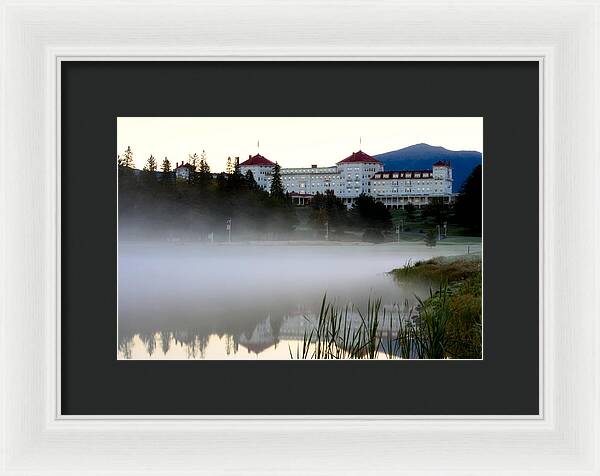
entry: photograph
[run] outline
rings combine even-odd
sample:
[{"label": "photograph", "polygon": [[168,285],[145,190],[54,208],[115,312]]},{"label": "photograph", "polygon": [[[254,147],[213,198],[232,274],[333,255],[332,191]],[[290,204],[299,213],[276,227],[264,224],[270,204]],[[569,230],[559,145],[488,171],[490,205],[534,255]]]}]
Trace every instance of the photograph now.
[{"label": "photograph", "polygon": [[483,117],[116,117],[117,209],[117,360],[393,360],[428,359],[432,360],[483,359]]}]

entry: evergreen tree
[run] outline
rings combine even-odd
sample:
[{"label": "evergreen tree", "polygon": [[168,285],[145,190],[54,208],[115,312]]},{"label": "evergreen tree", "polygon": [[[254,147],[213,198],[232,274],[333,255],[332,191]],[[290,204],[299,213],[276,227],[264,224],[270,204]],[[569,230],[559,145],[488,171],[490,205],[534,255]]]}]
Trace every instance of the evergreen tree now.
[{"label": "evergreen tree", "polygon": [[427,230],[426,234],[424,239],[427,246],[432,247],[436,246],[437,240],[437,230],[432,228]]},{"label": "evergreen tree", "polygon": [[277,162],[276,162],[272,170],[272,180],[270,189],[270,193],[272,197],[279,198],[285,198],[285,193],[282,181],[280,172],[281,168]]},{"label": "evergreen tree", "polygon": [[253,190],[258,188],[258,184],[256,182],[254,178],[253,172],[251,170],[247,170],[246,174],[245,175],[245,180],[247,185],[249,189]]},{"label": "evergreen tree", "polygon": [[432,197],[429,203],[426,205],[421,214],[422,218],[427,219],[433,224],[442,226],[446,222],[448,221],[449,211],[449,205],[445,203],[443,197]]},{"label": "evergreen tree", "polygon": [[154,172],[157,170],[157,166],[156,159],[155,159],[152,154],[147,160],[146,165],[145,165],[143,170],[147,172]]},{"label": "evergreen tree", "polygon": [[200,155],[199,168],[199,172],[202,174],[210,174],[210,167],[207,161],[207,156],[204,150],[203,149],[201,156]]},{"label": "evergreen tree", "polygon": [[133,154],[130,146],[128,146],[123,156],[120,156],[120,161],[119,165],[123,166],[124,167],[133,168],[134,164],[133,158]]},{"label": "evergreen tree", "polygon": [[377,201],[372,197],[363,193],[358,196],[350,211],[350,214],[353,224],[359,227],[363,227],[381,230],[386,230],[392,227],[391,214],[390,212],[383,203]]},{"label": "evergreen tree", "polygon": [[198,168],[196,173],[194,173],[192,179],[192,183],[199,186],[200,188],[205,189],[212,180],[212,176],[210,172],[210,167],[208,164],[205,151],[201,151],[203,152],[197,161]]},{"label": "evergreen tree", "polygon": [[197,172],[200,161],[198,156],[197,153],[192,154],[194,155],[189,155],[189,160],[190,166],[191,164],[194,169],[195,172],[196,170]]},{"label": "evergreen tree", "polygon": [[234,168],[231,157],[229,157],[227,158],[226,169],[226,173],[229,175],[233,174],[234,170]]},{"label": "evergreen tree", "polygon": [[239,157],[235,157],[234,164],[234,174],[239,175],[241,175],[241,170],[240,166]]},{"label": "evergreen tree", "polygon": [[471,232],[480,236],[482,229],[482,166],[477,165],[462,186],[454,206],[455,220],[458,224],[463,226]]},{"label": "evergreen tree", "polygon": [[336,197],[333,190],[328,190],[323,194],[317,192],[313,198],[310,205],[313,210],[312,217],[313,221],[320,227],[324,226],[327,223],[330,228],[338,232],[342,231],[347,222],[347,210],[346,206],[340,198]]},{"label": "evergreen tree", "polygon": [[163,172],[167,173],[171,171],[171,168],[170,161],[165,157],[162,163],[162,172]]},{"label": "evergreen tree", "polygon": [[416,208],[412,202],[410,202],[404,206],[404,211],[405,217],[407,221],[413,221],[415,220]]}]

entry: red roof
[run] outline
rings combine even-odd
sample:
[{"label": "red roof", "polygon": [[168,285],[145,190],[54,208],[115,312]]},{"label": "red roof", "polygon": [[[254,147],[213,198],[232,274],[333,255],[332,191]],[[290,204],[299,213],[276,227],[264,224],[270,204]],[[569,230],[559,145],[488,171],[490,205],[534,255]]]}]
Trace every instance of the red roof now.
[{"label": "red roof", "polygon": [[194,166],[188,163],[183,163],[183,162],[180,164],[176,164],[176,169],[183,168],[187,168],[191,170],[195,170]]},{"label": "red roof", "polygon": [[263,156],[259,154],[254,155],[256,156],[249,156],[249,159],[241,163],[240,162],[240,166],[252,166],[256,165],[263,166],[274,166],[275,164]]},{"label": "red roof", "polygon": [[338,162],[338,164],[343,163],[376,163],[381,164],[380,161],[365,153],[361,150],[357,151],[359,152],[354,152],[348,157]]}]

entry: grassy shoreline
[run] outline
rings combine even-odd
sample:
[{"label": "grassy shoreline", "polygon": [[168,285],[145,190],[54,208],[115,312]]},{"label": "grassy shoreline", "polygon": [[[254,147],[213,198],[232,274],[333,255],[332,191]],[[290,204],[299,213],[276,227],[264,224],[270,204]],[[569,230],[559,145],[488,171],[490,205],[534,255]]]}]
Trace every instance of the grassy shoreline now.
[{"label": "grassy shoreline", "polygon": [[436,292],[432,292],[429,298],[422,302],[419,311],[421,322],[437,320],[434,324],[443,324],[443,354],[451,358],[466,358],[473,359],[482,357],[482,268],[481,253],[447,257],[439,257],[406,265],[402,268],[393,270],[389,273],[398,281],[410,279],[426,279],[440,287]]},{"label": "grassy shoreline", "polygon": [[395,279],[401,281],[407,279],[426,279],[437,282],[444,281],[448,284],[459,282],[481,273],[481,253],[476,253],[453,256],[442,256],[407,264],[401,268],[395,269],[389,272]]}]

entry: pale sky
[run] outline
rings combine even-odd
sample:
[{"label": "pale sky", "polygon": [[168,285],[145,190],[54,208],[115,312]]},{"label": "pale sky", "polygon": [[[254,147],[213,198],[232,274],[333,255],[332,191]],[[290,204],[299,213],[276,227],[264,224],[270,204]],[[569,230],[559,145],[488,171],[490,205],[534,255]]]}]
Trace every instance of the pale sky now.
[{"label": "pale sky", "polygon": [[241,162],[257,152],[284,167],[330,166],[360,149],[369,154],[374,155],[421,143],[444,147],[451,150],[472,150],[483,152],[483,118],[445,117],[435,118],[413,117],[237,117],[118,117],[117,122],[117,154],[123,154],[127,146],[131,146],[136,167],[141,169],[149,156],[154,155],[159,166],[166,155],[174,167],[175,162],[187,161],[190,154],[205,152],[212,172],[224,171],[228,155],[233,157],[239,156]]}]

